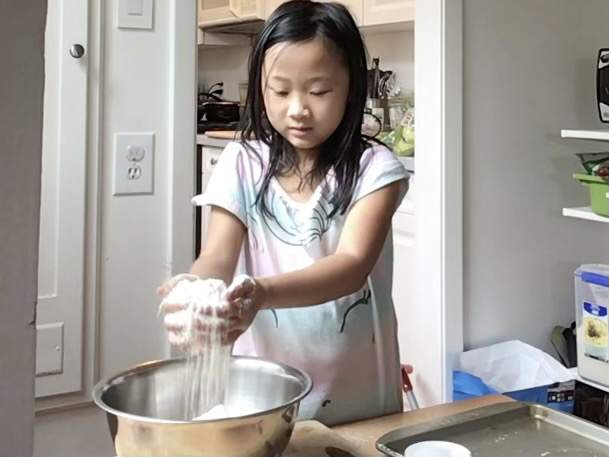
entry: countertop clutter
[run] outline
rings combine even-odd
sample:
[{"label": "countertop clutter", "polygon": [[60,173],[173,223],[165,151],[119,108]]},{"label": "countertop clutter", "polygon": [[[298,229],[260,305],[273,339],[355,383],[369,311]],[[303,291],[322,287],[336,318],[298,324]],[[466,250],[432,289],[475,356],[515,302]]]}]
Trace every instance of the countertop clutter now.
[{"label": "countertop clutter", "polygon": [[[511,455],[534,456],[566,455],[582,457],[609,457],[609,429],[560,410],[534,402],[515,401],[506,396],[491,395],[441,405],[330,428],[314,422],[303,422],[296,425],[292,439],[284,455],[296,456],[360,457],[378,455],[441,457],[441,455],[490,457]],[[441,448],[448,452],[437,452]]]},{"label": "countertop clutter", "polygon": [[[213,138],[205,134],[197,134],[197,145],[207,146],[219,148],[224,148],[229,142],[234,141],[238,141],[238,137],[234,136],[232,137],[236,139],[228,138]],[[237,132],[232,132],[235,133]]]},{"label": "countertop clutter", "polygon": [[284,455],[290,457],[320,456],[337,457],[350,457],[379,456],[384,455],[376,449],[376,441],[387,432],[403,427],[411,426],[465,412],[489,405],[512,402],[513,400],[505,396],[493,395],[416,410],[328,428],[315,421],[305,421],[297,423],[290,441]]},{"label": "countertop clutter", "polygon": [[[240,132],[232,131],[215,131],[213,132],[208,132],[204,134],[197,134],[197,145],[219,148],[223,149],[231,141],[240,141]],[[411,156],[409,157],[404,157],[398,156],[398,158],[409,172],[414,172],[415,158]]]}]

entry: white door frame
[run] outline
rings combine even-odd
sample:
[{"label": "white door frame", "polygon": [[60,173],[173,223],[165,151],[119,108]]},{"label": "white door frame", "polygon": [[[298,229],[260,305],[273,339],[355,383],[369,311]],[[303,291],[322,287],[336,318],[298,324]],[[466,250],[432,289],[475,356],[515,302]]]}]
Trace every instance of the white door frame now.
[{"label": "white door frame", "polygon": [[198,0],[171,0],[170,66],[169,112],[170,134],[169,148],[172,158],[172,167],[169,171],[169,179],[171,192],[169,206],[170,212],[167,253],[167,277],[189,270],[194,258],[194,208],[190,201],[194,194],[195,174],[199,172],[196,168],[196,103],[198,56],[197,34]]},{"label": "white door frame", "polygon": [[[199,172],[196,168],[196,98],[198,71],[198,26],[198,0],[171,0],[170,66],[169,112],[169,148],[172,159],[168,177],[171,191],[169,198],[169,212],[167,248],[166,278],[189,270],[194,259],[195,231],[195,215],[194,208],[190,201],[195,192],[195,174]],[[171,357],[171,349],[167,344],[166,353],[167,357]]]},{"label": "white door frame", "polygon": [[462,198],[462,0],[419,0],[416,5],[415,24],[415,101],[417,121],[416,156],[416,244],[415,305],[412,311],[416,324],[416,341],[420,341],[410,358],[415,369],[415,389],[421,403],[426,406],[452,401],[452,361],[454,356],[463,350]]}]

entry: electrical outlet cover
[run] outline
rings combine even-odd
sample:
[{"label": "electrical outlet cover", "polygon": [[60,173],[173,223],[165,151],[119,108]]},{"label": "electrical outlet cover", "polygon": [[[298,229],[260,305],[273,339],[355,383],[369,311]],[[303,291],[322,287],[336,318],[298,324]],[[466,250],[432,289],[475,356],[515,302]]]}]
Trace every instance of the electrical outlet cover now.
[{"label": "electrical outlet cover", "polygon": [[[113,195],[138,194],[152,194],[154,181],[154,133],[116,133],[115,138],[114,163],[115,161],[114,175]],[[133,151],[137,151],[136,155]]]}]

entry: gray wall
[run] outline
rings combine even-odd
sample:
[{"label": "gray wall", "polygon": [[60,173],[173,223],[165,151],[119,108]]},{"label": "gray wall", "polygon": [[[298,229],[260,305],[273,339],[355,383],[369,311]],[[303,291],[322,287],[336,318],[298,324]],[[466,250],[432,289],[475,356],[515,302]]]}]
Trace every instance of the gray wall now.
[{"label": "gray wall", "polygon": [[33,439],[35,342],[35,311],[37,284],[38,232],[40,189],[43,86],[44,80],[43,50],[47,0],[1,0],[0,5],[0,395],[0,455],[31,455]]},{"label": "gray wall", "polygon": [[550,331],[555,324],[568,325],[574,318],[573,270],[581,263],[594,262],[609,263],[609,224],[561,217],[561,209],[566,206],[587,206],[587,192],[570,177],[580,167],[574,152],[608,151],[608,143],[561,139],[560,130],[564,128],[600,128],[595,105],[595,64],[598,48],[609,46],[609,2],[602,0],[575,1],[571,0],[464,0],[464,123],[464,336],[466,349],[509,339],[519,339],[554,354],[550,341]]}]

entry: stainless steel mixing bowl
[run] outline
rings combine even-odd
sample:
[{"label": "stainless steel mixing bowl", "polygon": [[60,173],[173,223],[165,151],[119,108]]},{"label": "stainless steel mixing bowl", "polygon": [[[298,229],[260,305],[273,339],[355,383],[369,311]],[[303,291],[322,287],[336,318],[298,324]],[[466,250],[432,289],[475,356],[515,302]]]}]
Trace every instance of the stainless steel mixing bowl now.
[{"label": "stainless steel mixing bowl", "polygon": [[185,359],[171,359],[143,364],[98,383],[93,389],[93,399],[98,406],[106,411],[111,436],[118,456],[279,456],[285,449],[291,436],[301,401],[312,390],[312,379],[305,373],[287,365],[260,358],[242,357],[231,357],[228,382],[226,389],[224,405],[229,409],[233,407],[257,412],[244,416],[214,420],[182,421],[185,403],[183,386],[186,363]]}]

